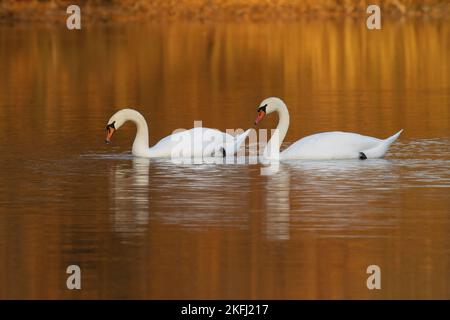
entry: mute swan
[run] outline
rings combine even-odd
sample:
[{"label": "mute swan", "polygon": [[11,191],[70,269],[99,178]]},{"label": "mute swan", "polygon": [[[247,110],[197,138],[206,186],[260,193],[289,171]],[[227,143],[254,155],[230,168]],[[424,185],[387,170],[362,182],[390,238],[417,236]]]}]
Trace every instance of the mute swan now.
[{"label": "mute swan", "polygon": [[109,143],[113,135],[125,122],[130,121],[134,122],[137,128],[137,132],[132,147],[132,153],[134,156],[150,158],[159,157],[196,157],[216,155],[216,152],[220,152],[220,155],[231,155],[235,154],[249,133],[250,129],[243,133],[235,137],[229,134],[213,129],[198,127],[188,130],[184,130],[173,134],[162,139],[152,147],[149,147],[148,127],[145,118],[136,110],[127,108],[118,111],[110,118],[106,127],[107,133],[105,142]]},{"label": "mute swan", "polygon": [[289,125],[289,113],[286,104],[280,99],[273,96],[262,101],[257,110],[258,114],[254,124],[257,125],[266,115],[276,111],[279,116],[279,122],[277,128],[277,134],[271,138],[264,151],[263,157],[270,159],[277,158],[281,160],[296,159],[362,159],[379,158],[383,157],[389,147],[399,136],[403,130],[384,140],[379,139],[354,133],[342,132],[337,131],[314,134],[303,138],[292,144],[280,153],[279,151],[288,129]]}]

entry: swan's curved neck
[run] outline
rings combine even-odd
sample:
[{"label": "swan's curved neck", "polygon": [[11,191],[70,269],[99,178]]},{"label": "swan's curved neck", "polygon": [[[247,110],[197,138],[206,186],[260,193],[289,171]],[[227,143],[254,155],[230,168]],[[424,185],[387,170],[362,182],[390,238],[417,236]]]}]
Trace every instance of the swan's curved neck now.
[{"label": "swan's curved neck", "polygon": [[277,111],[279,117],[279,121],[277,127],[278,132],[279,136],[279,144],[280,148],[283,142],[286,135],[289,127],[290,119],[289,113],[286,105],[283,103],[284,104],[278,106]]},{"label": "swan's curved neck", "polygon": [[125,115],[126,120],[132,121],[136,125],[137,129],[136,135],[133,144],[132,150],[133,154],[144,154],[148,153],[149,145],[148,126],[146,121],[144,117],[138,112],[134,110],[128,110]]},{"label": "swan's curved neck", "polygon": [[276,131],[272,136],[266,147],[266,154],[270,154],[268,152],[272,155],[269,157],[273,157],[275,155],[271,152],[279,152],[280,147],[283,142],[289,127],[290,118],[289,113],[287,107],[284,103],[280,102],[275,108],[276,113],[277,112],[279,119]]}]

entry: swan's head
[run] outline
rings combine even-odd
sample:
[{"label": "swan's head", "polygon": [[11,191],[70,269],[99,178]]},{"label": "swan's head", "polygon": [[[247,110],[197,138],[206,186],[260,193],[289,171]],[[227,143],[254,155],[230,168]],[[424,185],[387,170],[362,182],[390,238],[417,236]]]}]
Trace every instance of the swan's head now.
[{"label": "swan's head", "polygon": [[257,125],[266,115],[278,110],[282,107],[286,105],[284,103],[280,98],[274,97],[270,97],[268,98],[267,98],[262,101],[257,109],[257,116],[255,120],[255,125]]},{"label": "swan's head", "polygon": [[116,130],[117,130],[125,123],[127,119],[126,114],[129,113],[129,109],[123,109],[117,112],[108,120],[106,128],[106,137],[105,141],[106,143],[110,143],[112,137]]}]

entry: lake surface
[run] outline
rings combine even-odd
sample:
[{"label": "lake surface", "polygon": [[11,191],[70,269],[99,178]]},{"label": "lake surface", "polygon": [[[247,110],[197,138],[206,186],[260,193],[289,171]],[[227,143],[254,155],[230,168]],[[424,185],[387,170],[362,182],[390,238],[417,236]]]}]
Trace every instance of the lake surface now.
[{"label": "lake surface", "polygon": [[[115,298],[160,299],[311,299],[450,298],[450,25],[444,20],[424,20],[384,21],[382,31],[367,31],[364,20],[308,20],[287,24],[192,24],[88,26],[79,32],[66,30],[64,26],[15,25],[0,28],[0,298],[40,299]],[[178,128],[192,128],[195,120],[202,120],[204,126],[222,129],[252,127],[259,101],[268,96],[282,96],[289,108],[292,118],[285,145],[314,132],[344,130],[384,138],[403,128],[404,132],[383,159],[362,161],[283,161],[277,174],[263,177],[260,164],[176,165],[167,160],[134,159],[130,152],[136,128],[129,123],[117,132],[111,145],[104,145],[106,120],[118,109],[131,106],[144,114],[149,124],[151,145]],[[82,269],[82,291],[66,290],[66,268],[73,263]],[[378,265],[381,269],[382,290],[367,290],[367,266]],[[275,128],[278,118],[271,114],[262,124],[262,128]]]}]

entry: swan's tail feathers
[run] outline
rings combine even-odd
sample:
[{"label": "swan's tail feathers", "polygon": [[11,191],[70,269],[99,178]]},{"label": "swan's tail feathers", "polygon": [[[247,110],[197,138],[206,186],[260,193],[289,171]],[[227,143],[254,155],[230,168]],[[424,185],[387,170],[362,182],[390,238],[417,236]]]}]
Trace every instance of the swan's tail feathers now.
[{"label": "swan's tail feathers", "polygon": [[239,151],[240,148],[242,144],[245,140],[249,134],[251,130],[252,129],[247,129],[245,132],[237,136],[236,135],[235,142],[235,152]]},{"label": "swan's tail feathers", "polygon": [[229,141],[230,142],[226,142],[224,148],[222,146],[221,150],[223,157],[232,155],[236,154],[239,150],[242,144],[245,140],[251,131],[251,129],[248,129],[243,133],[234,137],[234,139]]},{"label": "swan's tail feathers", "polygon": [[383,142],[388,144],[388,146],[397,140],[397,139],[403,131],[403,129],[400,130],[400,131],[395,134],[384,140],[385,141]]},{"label": "swan's tail feathers", "polygon": [[386,139],[380,141],[380,142],[377,146],[370,149],[364,150],[360,153],[363,153],[366,158],[382,158],[385,154],[389,148],[392,143],[395,142],[400,135],[402,133],[403,129],[391,136]]}]

